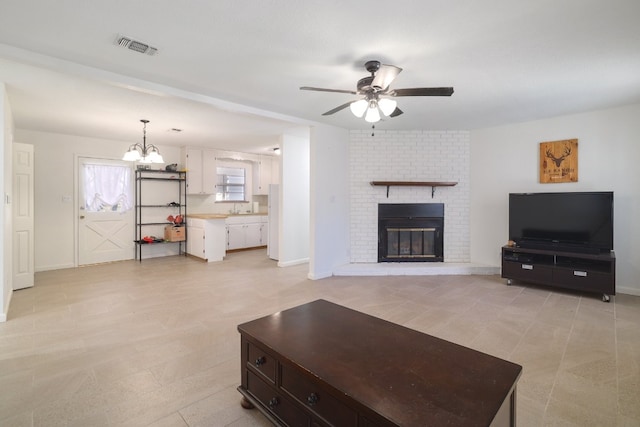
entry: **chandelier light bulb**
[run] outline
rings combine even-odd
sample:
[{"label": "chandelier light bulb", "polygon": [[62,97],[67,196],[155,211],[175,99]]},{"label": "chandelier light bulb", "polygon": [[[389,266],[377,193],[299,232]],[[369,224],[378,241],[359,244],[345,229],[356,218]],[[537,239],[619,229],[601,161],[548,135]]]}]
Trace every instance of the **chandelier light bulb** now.
[{"label": "chandelier light bulb", "polygon": [[146,158],[151,163],[164,163],[162,156],[159,153],[155,147],[152,147],[150,151]]},{"label": "chandelier light bulb", "polygon": [[135,143],[134,145],[130,146],[128,150],[124,155],[122,160],[127,161],[137,161],[141,159],[140,153],[137,148]]}]

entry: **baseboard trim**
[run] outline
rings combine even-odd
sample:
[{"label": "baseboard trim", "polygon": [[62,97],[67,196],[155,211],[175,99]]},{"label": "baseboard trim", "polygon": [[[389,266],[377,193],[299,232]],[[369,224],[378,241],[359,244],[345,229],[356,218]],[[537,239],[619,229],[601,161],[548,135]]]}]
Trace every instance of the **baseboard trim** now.
[{"label": "baseboard trim", "polygon": [[622,287],[620,287],[616,286],[616,294],[623,294],[636,296],[640,296],[640,290],[636,288]]},{"label": "baseboard trim", "polygon": [[63,269],[74,268],[77,266],[72,263],[70,264],[51,265],[45,266],[40,266],[35,268],[35,272],[41,272],[53,270],[58,270]]},{"label": "baseboard trim", "polygon": [[303,264],[310,262],[308,258],[304,258],[302,259],[287,261],[278,261],[278,267],[286,267]]},{"label": "baseboard trim", "polygon": [[8,313],[10,305],[11,300],[13,295],[13,290],[9,292],[5,306],[3,307],[3,311],[0,315],[0,323],[6,322],[8,318]]},{"label": "baseboard trim", "polygon": [[425,263],[352,263],[337,267],[333,274],[336,276],[401,276],[405,275],[410,276],[433,275],[495,275],[500,274],[500,267],[471,263],[467,263],[427,262]]}]

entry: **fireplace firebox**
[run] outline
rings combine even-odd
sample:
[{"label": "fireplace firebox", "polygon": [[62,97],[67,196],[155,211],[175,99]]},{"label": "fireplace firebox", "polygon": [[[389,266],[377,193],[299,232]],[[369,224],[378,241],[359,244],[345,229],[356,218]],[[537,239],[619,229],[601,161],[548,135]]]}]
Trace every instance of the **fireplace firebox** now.
[{"label": "fireplace firebox", "polygon": [[428,203],[424,204],[378,204],[378,262],[443,262],[444,204],[438,203]]}]

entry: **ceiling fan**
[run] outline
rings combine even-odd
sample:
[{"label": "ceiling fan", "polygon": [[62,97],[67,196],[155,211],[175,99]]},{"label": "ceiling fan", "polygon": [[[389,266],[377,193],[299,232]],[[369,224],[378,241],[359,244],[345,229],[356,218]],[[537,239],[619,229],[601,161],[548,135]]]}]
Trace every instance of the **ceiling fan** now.
[{"label": "ceiling fan", "polygon": [[372,75],[363,78],[358,81],[356,91],[350,90],[330,89],[305,86],[299,88],[302,90],[344,93],[363,96],[362,99],[345,103],[322,114],[330,115],[349,107],[354,115],[358,117],[365,116],[365,120],[372,123],[378,122],[381,118],[380,111],[387,117],[396,117],[404,112],[397,107],[397,102],[391,98],[405,96],[451,96],[455,90],[451,87],[391,89],[389,86],[403,69],[393,65],[382,64],[378,61],[372,60],[365,63],[365,67]]}]

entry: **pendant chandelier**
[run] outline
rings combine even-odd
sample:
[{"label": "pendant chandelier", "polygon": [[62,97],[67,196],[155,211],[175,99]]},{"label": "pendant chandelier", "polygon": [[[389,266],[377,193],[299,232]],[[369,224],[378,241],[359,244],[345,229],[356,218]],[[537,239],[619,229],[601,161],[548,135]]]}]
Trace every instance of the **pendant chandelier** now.
[{"label": "pendant chandelier", "polygon": [[138,143],[132,144],[124,155],[123,158],[124,161],[138,161],[143,164],[149,164],[154,163],[163,165],[164,161],[157,147],[151,144],[147,145],[146,142],[146,124],[149,123],[149,120],[142,119],[140,120],[143,124],[143,141],[142,145]]}]

